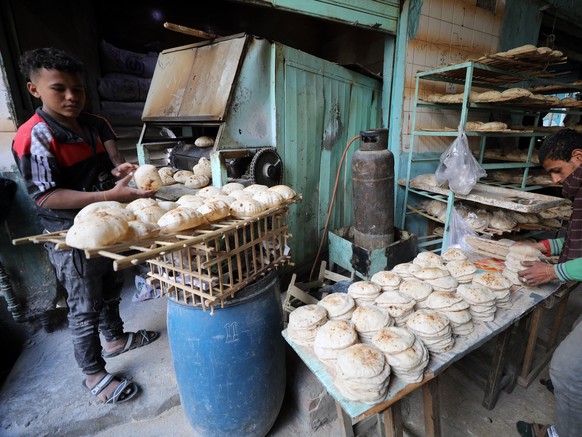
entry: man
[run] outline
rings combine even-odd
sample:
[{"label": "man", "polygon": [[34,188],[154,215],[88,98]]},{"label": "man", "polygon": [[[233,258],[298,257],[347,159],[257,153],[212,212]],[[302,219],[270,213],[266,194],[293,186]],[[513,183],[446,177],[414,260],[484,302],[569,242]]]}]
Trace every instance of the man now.
[{"label": "man", "polygon": [[[553,183],[562,184],[562,195],[572,201],[572,214],[565,237],[546,240],[529,244],[547,255],[559,255],[558,264],[552,265],[542,262],[521,262],[527,269],[519,272],[520,279],[529,286],[536,286],[557,279],[561,281],[582,281],[582,134],[570,129],[564,129],[547,138],[539,151],[539,162],[551,176]],[[554,389],[556,404],[556,425],[543,425],[521,421],[517,422],[517,429],[522,437],[582,437],[582,323],[575,325],[570,333],[560,344],[554,353],[550,365],[550,376]]]}]

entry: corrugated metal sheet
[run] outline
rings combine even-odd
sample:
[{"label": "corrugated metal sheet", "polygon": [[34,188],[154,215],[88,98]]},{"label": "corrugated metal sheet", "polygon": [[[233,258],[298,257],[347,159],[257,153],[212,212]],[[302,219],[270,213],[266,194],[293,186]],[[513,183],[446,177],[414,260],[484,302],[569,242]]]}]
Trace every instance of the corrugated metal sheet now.
[{"label": "corrugated metal sheet", "polygon": [[396,0],[263,0],[252,0],[256,3],[263,3],[273,7],[292,11],[322,18],[334,20],[361,27],[372,28],[394,34],[396,32],[400,1]]}]

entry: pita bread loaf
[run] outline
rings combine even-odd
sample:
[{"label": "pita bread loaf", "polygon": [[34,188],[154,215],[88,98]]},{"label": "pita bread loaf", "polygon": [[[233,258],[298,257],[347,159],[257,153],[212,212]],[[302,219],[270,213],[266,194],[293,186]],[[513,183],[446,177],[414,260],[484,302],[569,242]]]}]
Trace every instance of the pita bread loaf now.
[{"label": "pita bread loaf", "polygon": [[160,219],[166,212],[161,208],[156,204],[139,209],[134,212],[136,219],[144,223],[157,223]]},{"label": "pita bread loaf", "polygon": [[88,205],[82,208],[76,215],[74,221],[76,222],[81,220],[82,218],[93,215],[95,212],[112,208],[122,208],[125,206],[121,203],[116,201],[104,201],[100,202],[95,202]]},{"label": "pita bread loaf", "polygon": [[414,272],[419,270],[422,268],[416,264],[410,263],[401,263],[394,266],[391,271],[401,277],[401,279],[411,279],[415,278],[414,276]]},{"label": "pita bread loaf", "polygon": [[297,308],[289,314],[289,321],[287,329],[287,332],[290,339],[299,344],[305,346],[313,346],[314,340],[317,332],[317,328],[326,323],[328,319],[326,310],[324,308],[314,304],[309,304]]},{"label": "pita bread loaf", "polygon": [[370,344],[373,336],[379,329],[389,326],[393,326],[394,322],[388,311],[378,306],[370,305],[357,307],[353,313],[351,320],[358,334],[359,338],[362,343]]},{"label": "pita bread loaf", "polygon": [[516,55],[520,55],[533,53],[537,52],[537,47],[534,45],[530,44],[526,44],[507,50],[507,54],[514,56]]},{"label": "pita bread loaf", "polygon": [[390,315],[394,320],[394,324],[397,326],[403,326],[409,316],[413,312],[416,301],[409,296],[402,294],[398,291],[388,291],[380,294],[375,300],[376,305],[387,310]]},{"label": "pita bread loaf", "polygon": [[[185,186],[187,188],[197,189],[201,189],[208,186],[210,182],[210,178],[206,175],[199,174],[197,175],[191,174],[193,175],[187,175],[182,178],[183,182],[182,182]],[[173,179],[176,179],[175,175]]]},{"label": "pita bread loaf", "polygon": [[220,200],[215,200],[211,202],[204,202],[204,204],[197,208],[197,212],[198,212],[203,216],[206,221],[211,222],[222,220],[230,215],[230,209],[228,205],[224,202]]},{"label": "pita bread loaf", "polygon": [[[110,208],[108,209],[100,210],[93,213],[91,217],[102,217],[106,218],[111,216],[116,217],[127,222],[137,219],[133,211],[128,210],[124,208]],[[89,216],[85,216],[80,220],[85,220]]]},{"label": "pita bread loaf", "polygon": [[461,249],[456,247],[452,247],[447,249],[441,255],[443,260],[447,263],[451,261],[467,260],[467,256],[465,252]]},{"label": "pita bread loaf", "polygon": [[158,191],[163,185],[163,184],[157,169],[154,165],[148,164],[143,164],[136,169],[134,173],[133,179],[138,189],[145,190],[151,190]]},{"label": "pita bread loaf", "polygon": [[501,96],[504,98],[509,98],[513,99],[517,98],[521,98],[525,97],[528,98],[533,96],[532,92],[526,89],[522,88],[509,88],[503,91],[502,90]]},{"label": "pita bread loaf", "polygon": [[175,170],[171,167],[165,166],[167,167],[162,167],[158,169],[158,173],[160,176],[161,177],[165,177],[170,176],[168,177],[173,177]]},{"label": "pita bread loaf", "polygon": [[157,205],[157,201],[155,199],[151,198],[140,198],[134,200],[127,204],[125,208],[129,210],[134,211],[150,206]]},{"label": "pita bread loaf", "polygon": [[268,190],[269,187],[265,186],[267,185],[259,184],[251,184],[243,189],[243,191],[250,193],[253,195],[258,191],[264,190]]},{"label": "pita bread loaf", "polygon": [[221,187],[221,190],[223,194],[229,195],[234,191],[241,191],[244,189],[244,185],[240,183],[230,182]]},{"label": "pita bread loaf", "polygon": [[501,93],[502,92],[493,90],[494,91],[488,91],[481,93],[477,96],[475,97],[474,101],[478,103],[492,102],[501,100]]},{"label": "pita bread loaf", "polygon": [[413,259],[412,263],[420,266],[424,268],[429,267],[440,267],[444,266],[444,262],[443,258],[439,255],[435,253],[431,252],[421,252]]},{"label": "pita bread loaf", "polygon": [[500,273],[498,272],[493,272],[488,271],[484,272],[478,273],[474,276],[472,283],[477,284],[483,285],[492,290],[492,291],[509,289],[512,285],[511,282]]},{"label": "pita bread loaf", "polygon": [[326,309],[329,320],[350,320],[356,308],[356,304],[353,298],[347,293],[338,292],[329,294],[321,299],[317,304]]},{"label": "pita bread loaf", "polygon": [[124,238],[125,241],[138,241],[144,239],[156,237],[160,234],[161,229],[157,223],[147,223],[136,220],[128,221],[128,228],[126,234]]},{"label": "pita bread loaf", "polygon": [[265,209],[272,208],[281,204],[286,200],[283,197],[279,192],[272,190],[260,190],[253,195],[253,199],[263,205]]},{"label": "pita bread loaf", "polygon": [[159,219],[157,223],[160,227],[162,233],[167,234],[173,233],[196,227],[204,223],[204,217],[199,212],[183,206],[181,206],[167,212]]},{"label": "pita bread loaf", "polygon": [[350,321],[340,320],[328,320],[325,324],[318,328],[314,342],[314,351],[317,357],[324,363],[333,365],[339,353],[342,350],[358,342],[358,337],[353,325]]},{"label": "pita bread loaf", "polygon": [[128,227],[127,221],[114,216],[108,216],[104,217],[87,217],[75,223],[67,232],[65,241],[68,246],[79,249],[93,249],[112,245],[120,241],[125,237]]},{"label": "pita bread loaf", "polygon": [[385,398],[390,378],[390,367],[385,358],[384,354],[375,347],[363,344],[356,344],[341,351],[338,355],[336,365],[336,375],[335,384],[341,394],[352,401],[370,403],[375,403],[379,402]]},{"label": "pita bread loaf", "polygon": [[[230,208],[230,212],[233,217],[240,218],[249,218],[257,215],[266,210],[262,204],[251,198],[244,198],[235,201],[231,203]],[[234,194],[238,192],[234,192],[230,194]]]},{"label": "pita bread loaf", "polygon": [[274,191],[281,195],[282,196],[284,200],[288,200],[293,199],[296,195],[295,191],[286,185],[276,185],[268,188],[270,191]]},{"label": "pita bread loaf", "polygon": [[431,353],[440,353],[451,349],[454,344],[454,340],[452,336],[452,329],[449,320],[444,316],[433,310],[424,309],[415,311],[408,319],[406,323],[407,328],[411,330],[424,344]]},{"label": "pita bread loaf", "polygon": [[441,278],[446,276],[450,276],[449,271],[445,268],[443,263],[443,267],[433,267],[423,268],[415,272],[414,273],[415,278],[426,281]]},{"label": "pita bread loaf", "polygon": [[382,290],[380,286],[374,282],[370,281],[359,281],[351,284],[348,288],[348,292],[353,298],[358,306],[363,306],[369,304],[373,304],[376,298],[380,295]]},{"label": "pita bread loaf", "polygon": [[474,121],[476,122],[466,122],[465,126],[465,130],[468,131],[472,131],[479,130],[479,129],[483,123],[484,122],[478,121]]},{"label": "pita bread loaf", "polygon": [[451,276],[455,278],[459,283],[467,283],[471,282],[474,275],[476,274],[477,270],[476,266],[470,261],[466,260],[453,260],[446,265],[447,270],[450,272]]},{"label": "pita bread loaf", "polygon": [[508,127],[506,123],[495,121],[491,122],[483,123],[478,130],[481,131],[502,131],[507,129]]},{"label": "pita bread loaf", "polygon": [[382,291],[398,290],[400,284],[402,280],[400,276],[393,272],[387,271],[379,271],[373,275],[370,279],[373,282],[377,283],[382,289]]},{"label": "pita bread loaf", "polygon": [[188,170],[179,170],[174,173],[173,178],[174,178],[176,182],[184,184],[187,178],[191,176],[194,176],[193,172]]},{"label": "pita bread loaf", "polygon": [[415,309],[419,309],[425,307],[425,302],[427,298],[433,290],[431,285],[427,282],[416,279],[407,279],[400,284],[399,292],[404,295],[409,297],[415,300]]}]

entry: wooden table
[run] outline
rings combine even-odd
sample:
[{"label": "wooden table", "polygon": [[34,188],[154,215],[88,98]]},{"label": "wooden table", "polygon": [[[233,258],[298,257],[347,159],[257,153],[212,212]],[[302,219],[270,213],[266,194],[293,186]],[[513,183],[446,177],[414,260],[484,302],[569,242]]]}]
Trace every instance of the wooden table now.
[{"label": "wooden table", "polygon": [[[507,359],[509,342],[514,324],[527,315],[554,294],[561,287],[557,281],[539,287],[531,288],[522,287],[512,292],[511,308],[498,308],[494,321],[488,322],[475,322],[475,329],[470,335],[455,337],[455,343],[452,349],[444,353],[432,354],[422,381],[414,384],[407,384],[392,374],[385,400],[374,405],[352,401],[344,397],[335,386],[335,369],[324,364],[317,358],[312,347],[298,345],[289,338],[285,329],[281,334],[307,366],[316,376],[336,402],[340,422],[344,436],[353,436],[352,425],[374,414],[380,414],[383,422],[382,433],[387,436],[403,436],[403,430],[398,401],[416,389],[422,388],[424,408],[425,437],[440,437],[440,419],[437,376],[454,363],[492,339],[497,338],[497,345],[491,367],[483,402],[485,407],[491,409],[494,404],[501,389],[501,382],[504,363]],[[513,378],[513,385],[517,377],[517,371]]]}]

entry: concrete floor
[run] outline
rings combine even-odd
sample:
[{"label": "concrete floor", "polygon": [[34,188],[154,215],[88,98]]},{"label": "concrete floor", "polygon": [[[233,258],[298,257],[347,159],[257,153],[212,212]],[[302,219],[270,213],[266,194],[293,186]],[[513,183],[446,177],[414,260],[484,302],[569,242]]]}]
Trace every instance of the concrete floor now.
[{"label": "concrete floor", "polygon": [[[81,385],[83,378],[75,363],[69,333],[64,327],[50,334],[40,330],[31,337],[0,391],[0,436],[12,437],[75,436],[117,437],[122,436],[156,437],[162,435],[197,437],[186,419],[179,398],[166,329],[166,299],[162,298],[132,303],[131,298],[134,291],[133,278],[137,271],[128,270],[121,310],[128,331],[144,328],[161,332],[160,338],[150,345],[108,360],[108,371],[132,378],[141,388],[140,396],[130,402],[114,406],[97,405],[93,396]],[[520,419],[551,423],[554,418],[554,396],[536,380],[526,389],[518,385],[511,394],[502,392],[495,408],[490,411],[481,406],[483,390],[477,379],[464,370],[470,365],[464,358],[439,377],[442,435],[450,437],[483,436],[517,436],[514,423]],[[339,435],[339,425],[334,411],[321,409],[317,420],[305,413],[303,388],[317,389],[317,381],[289,348],[287,368],[289,382],[283,406],[274,426],[268,435],[272,437],[325,437]],[[421,391],[415,391],[401,401],[407,436],[424,436]],[[582,298],[576,290],[571,296],[566,317],[561,330],[561,337],[566,335],[572,322],[582,311]],[[371,437],[378,435],[372,419],[355,428],[359,436]],[[485,354],[490,343],[473,354]],[[545,324],[551,319],[551,309],[544,318]],[[547,378],[547,367],[538,377]]]}]

